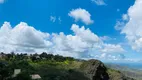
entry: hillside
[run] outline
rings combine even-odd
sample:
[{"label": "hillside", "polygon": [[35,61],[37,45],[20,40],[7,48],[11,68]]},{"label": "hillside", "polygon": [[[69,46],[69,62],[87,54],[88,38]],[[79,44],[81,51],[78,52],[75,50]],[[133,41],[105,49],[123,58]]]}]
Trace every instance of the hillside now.
[{"label": "hillside", "polygon": [[[0,80],[31,80],[31,76],[30,75],[36,74],[40,76],[42,78],[39,80],[134,80],[134,79],[126,77],[119,71],[109,68],[106,67],[101,61],[93,59],[91,60],[86,61],[84,60],[79,60],[69,57],[65,57],[57,55],[43,53],[39,55],[37,54],[36,54],[28,56],[24,54],[16,54],[18,55],[12,54],[5,54],[5,57],[3,53],[3,56],[0,61]],[[12,71],[16,69],[20,69],[22,71],[14,77],[13,76],[14,72]]]},{"label": "hillside", "polygon": [[116,64],[106,64],[106,66],[112,69],[118,70],[122,72],[125,76],[131,77],[138,80],[142,80],[142,70],[135,69],[133,68],[129,68],[129,67]]}]

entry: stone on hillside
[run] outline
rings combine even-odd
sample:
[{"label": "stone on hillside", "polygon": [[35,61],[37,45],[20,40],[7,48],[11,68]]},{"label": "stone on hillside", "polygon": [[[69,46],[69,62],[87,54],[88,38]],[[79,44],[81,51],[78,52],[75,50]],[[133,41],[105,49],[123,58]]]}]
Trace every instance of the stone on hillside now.
[{"label": "stone on hillside", "polygon": [[81,68],[81,69],[90,80],[109,80],[109,76],[107,72],[107,69],[101,61],[96,60],[92,59],[93,60],[86,61],[82,64],[80,68]]}]

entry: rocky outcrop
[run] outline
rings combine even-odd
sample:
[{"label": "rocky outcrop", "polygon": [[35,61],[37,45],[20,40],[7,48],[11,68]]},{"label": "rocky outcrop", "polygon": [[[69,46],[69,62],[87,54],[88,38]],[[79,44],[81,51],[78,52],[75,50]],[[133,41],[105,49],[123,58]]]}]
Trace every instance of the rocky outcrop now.
[{"label": "rocky outcrop", "polygon": [[107,69],[101,61],[96,60],[92,59],[92,60],[87,61],[82,64],[80,68],[81,68],[81,69],[87,77],[91,80],[109,80],[109,76],[107,72]]},{"label": "rocky outcrop", "polygon": [[135,80],[124,76],[121,72],[114,70],[106,68],[104,64],[100,61],[98,60],[93,59],[88,61],[83,62],[81,66],[80,67],[81,71],[83,72],[85,76],[89,78],[89,80]]}]

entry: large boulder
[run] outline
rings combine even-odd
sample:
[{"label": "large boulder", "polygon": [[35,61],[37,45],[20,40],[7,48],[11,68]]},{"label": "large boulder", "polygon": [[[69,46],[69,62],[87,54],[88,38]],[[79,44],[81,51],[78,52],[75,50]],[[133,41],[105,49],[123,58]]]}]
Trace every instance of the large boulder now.
[{"label": "large boulder", "polygon": [[89,80],[135,80],[132,78],[127,77],[124,75],[119,71],[108,68],[106,68],[104,64],[100,61],[98,60],[93,59],[91,60],[85,61],[81,64],[80,68],[81,70],[88,79],[89,77]]},{"label": "large boulder", "polygon": [[80,66],[81,72],[82,70],[84,74],[91,80],[109,80],[109,76],[107,72],[107,69],[102,62],[98,60],[93,59],[88,61],[82,62],[84,63]]}]

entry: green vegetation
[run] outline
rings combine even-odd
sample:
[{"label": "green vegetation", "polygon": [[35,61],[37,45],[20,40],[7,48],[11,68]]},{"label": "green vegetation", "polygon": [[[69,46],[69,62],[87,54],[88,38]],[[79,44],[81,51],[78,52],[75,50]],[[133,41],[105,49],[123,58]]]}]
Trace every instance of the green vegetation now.
[{"label": "green vegetation", "polygon": [[[71,57],[65,57],[57,55],[48,54],[44,52],[41,54],[33,54],[29,55],[25,54],[16,54],[12,52],[11,54],[0,53],[0,80],[32,80],[32,79],[31,75],[36,74],[40,75],[41,79],[37,79],[40,80],[120,80],[132,80],[134,79],[130,79],[121,74],[121,72],[115,70],[107,69],[102,62],[101,62],[97,60],[90,60],[88,61],[78,60]],[[13,77],[15,68],[16,69],[20,69],[21,71],[18,75],[14,76]],[[117,76],[118,78],[115,77]]]},{"label": "green vegetation", "polygon": [[[71,57],[65,57],[57,55],[48,54],[44,52],[43,53],[39,55],[40,54],[34,54],[30,55],[24,54],[16,54],[12,52],[12,53],[9,54],[1,53],[0,64],[0,80],[31,80],[31,77],[29,75],[35,74],[39,74],[42,78],[42,80],[79,80],[74,78],[78,78],[80,75],[80,79],[84,80],[84,79],[86,80],[82,73],[78,72],[77,70],[80,66],[82,62],[78,61]],[[14,69],[21,69],[21,73],[16,76],[17,77],[13,77],[14,72]],[[73,76],[75,77],[72,77]]]}]

